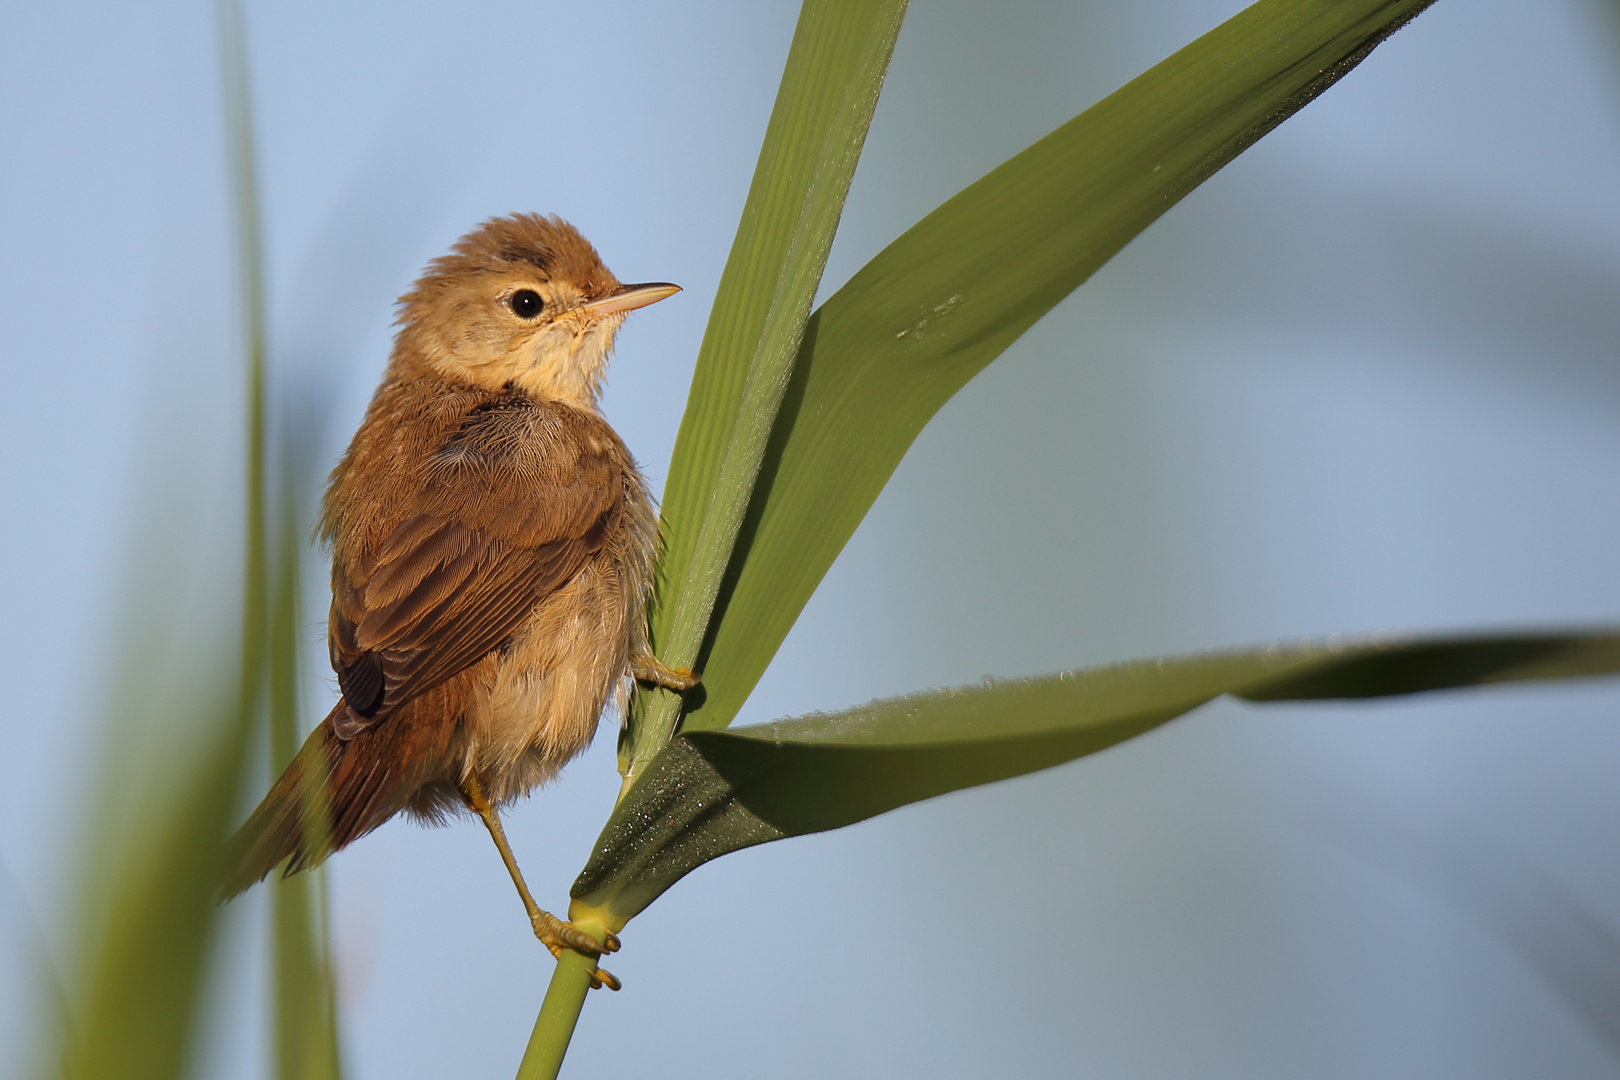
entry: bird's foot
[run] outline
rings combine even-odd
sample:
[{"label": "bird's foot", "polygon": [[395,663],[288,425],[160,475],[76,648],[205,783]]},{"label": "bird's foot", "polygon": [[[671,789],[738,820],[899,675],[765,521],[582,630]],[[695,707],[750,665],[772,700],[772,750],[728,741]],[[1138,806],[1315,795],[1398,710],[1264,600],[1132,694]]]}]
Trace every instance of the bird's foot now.
[{"label": "bird's foot", "polygon": [[[556,959],[564,949],[571,949],[591,957],[618,951],[620,944],[618,937],[610,932],[600,943],[590,934],[544,910],[538,910],[531,920],[535,934]],[[605,986],[614,991],[621,989],[622,983],[608,971],[596,966],[590,973],[592,990]]]},{"label": "bird's foot", "polygon": [[631,671],[635,680],[678,692],[684,692],[697,686],[701,678],[689,669],[683,668],[669,668],[650,653],[632,658]]}]

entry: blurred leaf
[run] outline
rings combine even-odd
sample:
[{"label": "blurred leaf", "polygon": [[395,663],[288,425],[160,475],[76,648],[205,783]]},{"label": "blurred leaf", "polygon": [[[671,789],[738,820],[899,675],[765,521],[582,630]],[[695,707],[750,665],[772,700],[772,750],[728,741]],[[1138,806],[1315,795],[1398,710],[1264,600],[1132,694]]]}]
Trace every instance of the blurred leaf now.
[{"label": "blurred leaf", "polygon": [[1377,637],[1356,643],[1314,642],[1154,660],[898,697],[835,713],[722,731],[687,731],[676,737],[617,807],[572,891],[576,907],[600,912],[610,928],[618,928],[693,868],[726,853],[768,841],[841,827],[921,799],[1046,768],[1107,748],[1164,723],[1226,693],[1253,701],[1373,697],[1487,683],[1598,674],[1620,670],[1620,632],[1399,642]]},{"label": "blurred leaf", "polygon": [[276,1075],[283,1080],[337,1080],[341,1072],[332,977],[325,941],[323,912],[325,908],[324,877],[306,873],[278,879],[271,883],[275,968],[275,1007]]},{"label": "blurred leaf", "polygon": [[[803,5],[743,215],[716,294],[662,498],[665,555],[660,565],[651,629],[658,655],[671,666],[690,666],[696,658],[793,363],[905,11],[905,0],[809,0]],[[680,698],[670,692],[639,693],[620,767],[630,776],[666,742],[679,716]]]},{"label": "blurred leaf", "polygon": [[1451,818],[1430,806],[1420,818],[1397,812],[1393,804],[1364,799],[1338,812],[1293,819],[1292,824],[1380,869],[1393,878],[1466,915],[1511,951],[1603,1046],[1612,1062],[1620,1063],[1620,938],[1603,911],[1596,910],[1537,860],[1518,850],[1504,837],[1465,818]]},{"label": "blurred leaf", "polygon": [[[130,687],[118,696],[113,737],[136,725],[151,727],[158,739],[154,766],[131,806],[98,819],[98,865],[91,869],[91,916],[83,934],[88,952],[77,1025],[63,1034],[62,1073],[73,1080],[165,1080],[185,1073],[195,1032],[205,1008],[200,990],[219,921],[218,900],[228,823],[243,793],[250,736],[262,712],[266,673],[267,589],[266,572],[264,371],[262,281],[247,75],[241,12],[228,0],[217,5],[228,157],[233,185],[246,390],[245,440],[246,508],[240,625],[233,693],[219,690],[203,657],[191,656],[185,668],[163,673],[163,680],[187,685],[186,706],[196,719],[181,729],[161,730]],[[103,789],[112,789],[135,764],[109,753]],[[146,625],[142,633],[174,633],[176,628]],[[138,652],[133,638],[125,649]]]},{"label": "blurred leaf", "polygon": [[[240,797],[249,723],[235,722],[215,747],[169,777],[169,791],[154,791],[141,809],[138,850],[124,851],[120,871],[111,877],[105,894],[91,898],[102,912],[84,932],[93,945],[74,1028],[67,1032],[62,1074],[74,1080],[156,1080],[181,1076],[202,1006],[200,994],[204,968],[217,925],[218,884],[223,871],[222,851],[228,819]],[[228,705],[218,715],[231,714]]]},{"label": "blurred leaf", "polygon": [[1620,0],[1597,0],[1597,4],[1600,10],[1600,14],[1607,19],[1608,29],[1620,38]]},{"label": "blurred leaf", "polygon": [[1254,142],[1344,75],[1431,0],[1265,0],[1218,27],[962,191],[881,252],[820,308],[808,325],[711,625],[711,637],[698,660],[705,698],[684,720],[685,730],[725,727],[735,717],[807,601],[925,424],[962,386],[1156,218]]},{"label": "blurred leaf", "polygon": [[[276,1074],[282,1080],[338,1080],[341,1074],[335,1011],[335,999],[326,934],[323,869],[269,881],[274,985]],[[296,756],[300,739],[298,678],[300,549],[292,481],[294,465],[290,445],[283,457],[283,492],[276,523],[278,556],[270,616],[269,667],[269,715],[272,779]],[[324,807],[314,808],[314,820],[325,821]],[[325,795],[325,785],[313,785],[318,795]]]},{"label": "blurred leaf", "polygon": [[8,930],[21,965],[29,970],[29,977],[17,981],[25,985],[31,984],[37,989],[42,1025],[46,1029],[70,1037],[75,1022],[70,997],[61,977],[55,957],[41,925],[33,913],[15,876],[0,859],[0,925]]}]

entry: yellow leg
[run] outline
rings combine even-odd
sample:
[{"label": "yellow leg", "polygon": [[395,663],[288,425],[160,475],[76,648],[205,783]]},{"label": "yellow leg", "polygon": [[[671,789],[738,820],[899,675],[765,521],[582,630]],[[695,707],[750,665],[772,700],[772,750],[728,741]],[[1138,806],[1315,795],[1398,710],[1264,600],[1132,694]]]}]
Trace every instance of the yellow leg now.
[{"label": "yellow leg", "polygon": [[[461,782],[462,793],[468,804],[484,822],[519,893],[537,937],[556,958],[565,947],[589,955],[617,951],[621,944],[613,933],[599,946],[592,937],[538,906],[524,881],[497,814],[477,780],[470,775]],[[622,988],[619,979],[599,967],[592,971],[592,988],[605,985],[614,990]]]},{"label": "yellow leg", "polygon": [[679,692],[688,691],[699,684],[699,676],[685,668],[671,669],[650,654],[632,657],[631,666],[632,675],[636,680]]}]

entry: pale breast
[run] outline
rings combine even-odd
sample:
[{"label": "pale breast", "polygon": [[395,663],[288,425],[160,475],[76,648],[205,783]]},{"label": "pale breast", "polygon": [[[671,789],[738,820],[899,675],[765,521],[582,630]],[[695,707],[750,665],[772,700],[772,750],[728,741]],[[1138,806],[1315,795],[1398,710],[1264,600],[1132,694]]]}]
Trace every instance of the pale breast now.
[{"label": "pale breast", "polygon": [[[455,653],[456,668],[477,667],[465,706],[437,721],[456,727],[440,775],[449,782],[474,772],[497,803],[517,797],[550,777],[589,744],[604,710],[623,701],[631,658],[646,650],[645,602],[656,538],[656,513],[643,480],[623,443],[599,415],[560,402],[535,399],[515,390],[459,400],[418,434],[433,448],[388,491],[362,484],[382,453],[368,444],[351,452],[329,498],[329,522],[338,535],[334,553],[334,666],[341,676],[370,662],[382,672],[372,711],[356,714],[355,732],[380,722],[421,689],[409,680],[442,653]],[[350,487],[375,500],[387,497],[395,525],[346,543]],[[372,685],[349,677],[358,694]]]},{"label": "pale breast", "polygon": [[463,717],[468,767],[478,772],[496,803],[507,803],[553,777],[564,765],[588,747],[605,712],[623,710],[628,690],[631,657],[646,652],[646,597],[656,540],[656,514],[641,477],[627,460],[625,513],[604,546],[571,581],[541,601],[502,654],[491,682],[476,692]]}]

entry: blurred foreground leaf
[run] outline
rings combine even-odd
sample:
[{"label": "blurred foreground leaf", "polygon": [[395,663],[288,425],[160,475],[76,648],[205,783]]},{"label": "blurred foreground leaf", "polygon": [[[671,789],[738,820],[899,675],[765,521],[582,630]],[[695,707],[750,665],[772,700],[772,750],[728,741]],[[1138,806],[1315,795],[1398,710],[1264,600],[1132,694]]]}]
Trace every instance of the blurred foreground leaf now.
[{"label": "blurred foreground leaf", "polygon": [[[126,805],[103,808],[90,849],[96,853],[87,881],[89,915],[82,933],[86,954],[75,1025],[63,1033],[62,1072],[72,1080],[166,1080],[183,1075],[205,1004],[200,993],[207,961],[219,924],[218,902],[228,824],[241,798],[252,731],[262,713],[266,671],[267,614],[262,289],[247,80],[240,10],[227,0],[217,6],[228,158],[233,184],[245,380],[245,524],[238,640],[234,658],[234,688],[222,689],[202,654],[181,658],[157,680],[186,687],[184,725],[153,715],[158,710],[131,686],[120,687],[111,712],[103,791],[128,785],[130,772],[144,772]],[[182,636],[188,629],[142,613],[141,625],[122,644],[127,655],[139,654],[145,636]],[[146,769],[116,749],[138,730],[154,752]]]},{"label": "blurred foreground leaf", "polygon": [[[241,793],[249,723],[232,723],[208,752],[186,758],[166,776],[163,790],[151,790],[138,807],[135,828],[125,830],[129,822],[109,823],[109,829],[127,833],[135,841],[118,853],[116,870],[90,876],[98,893],[87,898],[94,913],[83,935],[90,947],[72,1028],[63,1033],[62,1074],[74,1080],[158,1080],[182,1076],[202,1005],[200,993],[205,965],[217,926],[218,883],[223,869],[222,852],[228,822]],[[229,717],[230,706],[222,702],[217,715]]]},{"label": "blurred foreground leaf", "polygon": [[[324,869],[317,867],[307,872],[268,881],[272,937],[275,1064],[278,1080],[338,1080],[341,1074],[334,991],[327,938]],[[276,517],[277,561],[270,615],[269,664],[269,717],[271,780],[295,757],[302,733],[298,719],[300,622],[299,614],[300,548],[292,480],[295,467],[289,439],[283,458],[283,491]],[[311,808],[313,820],[326,821],[325,806]],[[317,797],[326,789],[315,784]]]},{"label": "blurred foreground leaf", "polygon": [[881,252],[818,310],[808,324],[702,654],[705,699],[683,722],[687,729],[726,727],[740,709],[809,598],[925,424],[970,379],[1154,220],[1233,158],[1340,78],[1432,0],[1263,0],[1197,40],[956,195]]},{"label": "blurred foreground leaf", "polygon": [[1599,674],[1620,670],[1620,632],[1406,641],[1378,638],[1341,644],[1337,639],[1153,660],[904,696],[834,713],[722,731],[689,731],[678,735],[616,809],[572,891],[576,910],[596,910],[611,929],[617,929],[689,871],[721,855],[760,843],[841,827],[921,799],[1050,767],[1109,747],[1176,718],[1223,694],[1259,701],[1379,697],[1478,684]]},{"label": "blurred foreground leaf", "polygon": [[[86,959],[77,1014],[62,1032],[61,1073],[76,1080],[166,1080],[187,1074],[207,1003],[201,993],[208,957],[220,924],[219,889],[225,867],[225,838],[246,786],[246,761],[269,694],[272,758],[289,759],[296,741],[298,544],[290,475],[276,517],[279,557],[272,605],[267,559],[270,525],[266,518],[266,394],[262,257],[244,28],[236,0],[216,3],[235,233],[245,384],[245,519],[238,634],[232,658],[214,658],[195,646],[170,651],[177,658],[158,670],[140,664],[116,695],[102,790],[131,789],[134,797],[109,801],[98,821],[87,888]],[[311,876],[280,884],[272,896],[278,1073],[287,1080],[336,1080],[337,1060],[330,984]],[[152,639],[187,640],[197,629],[145,610],[123,648],[133,658]],[[158,688],[179,687],[182,718],[165,714]],[[211,593],[217,612],[228,609]]]}]

